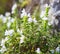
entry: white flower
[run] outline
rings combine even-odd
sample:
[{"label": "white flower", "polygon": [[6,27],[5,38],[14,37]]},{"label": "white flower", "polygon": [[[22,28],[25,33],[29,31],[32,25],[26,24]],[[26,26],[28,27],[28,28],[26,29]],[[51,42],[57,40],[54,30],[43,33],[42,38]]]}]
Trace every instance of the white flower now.
[{"label": "white flower", "polygon": [[1,53],[5,53],[3,52],[7,50],[5,46],[5,42],[9,39],[7,37],[4,39],[2,39],[1,44],[2,48],[0,50]]},{"label": "white flower", "polygon": [[51,15],[49,15],[48,24],[49,26],[54,24],[55,17],[54,17]]},{"label": "white flower", "polygon": [[8,28],[10,28],[11,22],[8,22],[7,25]]},{"label": "white flower", "polygon": [[60,51],[60,47],[57,47],[56,50],[56,52],[59,52]]},{"label": "white flower", "polygon": [[35,17],[33,20],[34,23],[37,23],[37,21]]},{"label": "white flower", "polygon": [[3,53],[7,50],[5,46],[2,46],[2,48],[0,50],[1,53]]},{"label": "white flower", "polygon": [[53,20],[49,22],[48,21],[48,25],[53,25],[54,24],[54,20]]},{"label": "white flower", "polygon": [[7,17],[11,16],[10,15],[10,12],[6,12],[5,15]]},{"label": "white flower", "polygon": [[28,16],[30,19],[31,16],[29,12],[28,15],[25,9],[23,9],[21,14],[21,18],[25,16]]},{"label": "white flower", "polygon": [[8,37],[5,37],[5,39],[2,39],[1,44],[2,48],[0,50],[1,53],[3,53],[7,50],[5,46],[5,42],[8,40]]},{"label": "white flower", "polygon": [[10,16],[6,19],[8,19],[8,21],[12,18]]},{"label": "white flower", "polygon": [[10,29],[12,30],[7,30],[5,31],[5,35],[8,36],[8,35],[11,36],[13,35],[14,31],[15,30]]},{"label": "white flower", "polygon": [[24,8],[22,11],[22,13],[25,13],[26,12]]},{"label": "white flower", "polygon": [[52,25],[51,22],[48,22],[48,25],[51,26]]},{"label": "white flower", "polygon": [[0,19],[4,18],[4,17],[1,13],[0,18]]},{"label": "white flower", "polygon": [[27,17],[31,17],[30,13],[26,14],[29,16]]},{"label": "white flower", "polygon": [[11,24],[12,23],[13,23],[15,19],[10,17],[8,17],[7,27],[10,28]]},{"label": "white flower", "polygon": [[56,26],[59,22],[56,18],[55,21]]},{"label": "white flower", "polygon": [[10,17],[8,17],[8,22],[9,22],[13,23],[15,19]]},{"label": "white flower", "polygon": [[28,18],[28,22],[30,23],[34,20],[32,18]]},{"label": "white flower", "polygon": [[52,54],[54,53],[54,50],[50,50]]},{"label": "white flower", "polygon": [[20,38],[20,43],[23,43],[24,41],[25,36],[23,34]]},{"label": "white flower", "polygon": [[23,32],[22,31],[22,30],[17,29],[17,32],[20,33],[21,36]]},{"label": "white flower", "polygon": [[37,48],[36,52],[39,53],[40,53],[40,48]]},{"label": "white flower", "polygon": [[23,9],[21,14],[21,18],[25,16],[27,16],[27,14],[25,10],[26,9]]},{"label": "white flower", "polygon": [[14,17],[13,19],[12,17],[10,21],[13,23],[15,21]]},{"label": "white flower", "polygon": [[43,5],[46,7],[44,8],[48,7],[48,4]]},{"label": "white flower", "polygon": [[47,17],[45,17],[41,19],[45,20],[49,20],[48,19]]},{"label": "white flower", "polygon": [[8,39],[8,37],[5,37],[5,41],[9,40]]},{"label": "white flower", "polygon": [[16,3],[12,6],[12,10],[15,10],[17,8],[17,4]]},{"label": "white flower", "polygon": [[54,18],[56,17],[53,16],[51,17],[49,17],[48,21],[48,25],[54,25],[55,22],[56,26],[58,24],[58,20]]},{"label": "white flower", "polygon": [[5,42],[5,39],[2,39],[1,44],[1,46],[4,46]]},{"label": "white flower", "polygon": [[21,30],[17,29],[17,32],[20,33],[20,31]]},{"label": "white flower", "polygon": [[37,23],[37,22],[36,18],[33,18],[32,20],[31,16],[29,19],[28,17],[28,22],[31,23],[32,22]]},{"label": "white flower", "polygon": [[42,11],[40,15],[41,19],[44,15],[45,13],[45,11]]},{"label": "white flower", "polygon": [[3,23],[6,23],[7,22],[7,18],[5,17],[2,18]]},{"label": "white flower", "polygon": [[17,4],[15,3],[12,7],[12,14],[15,13],[15,9],[17,8]]}]

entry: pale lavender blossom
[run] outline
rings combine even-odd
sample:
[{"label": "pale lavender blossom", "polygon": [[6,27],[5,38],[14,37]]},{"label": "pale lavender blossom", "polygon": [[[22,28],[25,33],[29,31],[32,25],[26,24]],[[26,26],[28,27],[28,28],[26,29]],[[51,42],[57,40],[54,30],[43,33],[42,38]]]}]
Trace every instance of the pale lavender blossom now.
[{"label": "pale lavender blossom", "polygon": [[17,4],[15,2],[14,5],[12,7],[12,14],[16,13],[15,12],[16,7],[17,9]]},{"label": "pale lavender blossom", "polygon": [[9,36],[7,35],[12,36],[14,32],[14,30],[13,29],[9,30],[6,30],[5,32],[5,36]]},{"label": "pale lavender blossom", "polygon": [[42,11],[40,15],[41,19],[44,15],[45,13],[45,11]]},{"label": "pale lavender blossom", "polygon": [[46,17],[42,18],[42,20],[49,20],[47,19],[49,18]]},{"label": "pale lavender blossom", "polygon": [[56,21],[54,21],[56,25],[60,22],[56,19],[54,20]]},{"label": "pale lavender blossom", "polygon": [[24,8],[22,11],[22,13],[26,12]]},{"label": "pale lavender blossom", "polygon": [[0,50],[1,53],[3,53],[7,50],[5,46],[5,43],[8,39],[8,37],[4,37],[6,38],[1,40],[1,44],[2,48]]},{"label": "pale lavender blossom", "polygon": [[23,36],[22,34],[20,38],[20,43],[23,43],[25,38],[24,34]]},{"label": "pale lavender blossom", "polygon": [[10,12],[6,12],[5,15],[7,17],[9,17],[11,15]]},{"label": "pale lavender blossom", "polygon": [[50,6],[47,5],[49,4],[45,4],[44,6],[45,8]]},{"label": "pale lavender blossom", "polygon": [[7,37],[5,37],[5,41],[6,41],[10,38]]},{"label": "pale lavender blossom", "polygon": [[28,13],[27,16],[30,17],[31,17],[30,13]]},{"label": "pale lavender blossom", "polygon": [[35,17],[33,20],[34,23],[37,23],[37,21]]},{"label": "pale lavender blossom", "polygon": [[7,25],[8,28],[10,28],[11,24],[11,22],[8,22]]},{"label": "pale lavender blossom", "polygon": [[4,46],[5,42],[5,39],[2,39],[1,42],[1,46]]},{"label": "pale lavender blossom", "polygon": [[60,51],[60,47],[57,47],[56,50],[56,52],[59,52]]},{"label": "pale lavender blossom", "polygon": [[32,22],[37,23],[37,22],[36,18],[33,18],[32,20],[31,16],[29,19],[28,17],[28,22],[31,23]]},{"label": "pale lavender blossom", "polygon": [[16,20],[13,18],[8,17],[10,18],[8,18],[7,27],[10,28],[11,24],[12,23]]},{"label": "pale lavender blossom", "polygon": [[8,18],[7,16],[7,21],[10,21],[11,19],[10,15]]},{"label": "pale lavender blossom", "polygon": [[18,28],[17,31],[21,36],[23,32],[21,32],[23,31]]},{"label": "pale lavender blossom", "polygon": [[40,53],[40,48],[37,48],[36,52],[39,53]]},{"label": "pale lavender blossom", "polygon": [[54,49],[50,50],[52,54],[54,54],[54,50],[52,50]]},{"label": "pale lavender blossom", "polygon": [[7,21],[12,23],[16,20],[14,18],[8,17],[7,19],[9,20]]},{"label": "pale lavender blossom", "polygon": [[4,46],[5,43],[8,39],[8,37],[5,37],[5,38],[1,40],[1,46]]},{"label": "pale lavender blossom", "polygon": [[48,25],[51,26],[52,25],[51,22],[48,22]]},{"label": "pale lavender blossom", "polygon": [[5,17],[2,18],[3,23],[6,23],[7,22],[7,18]]},{"label": "pale lavender blossom", "polygon": [[14,18],[10,18],[12,19],[9,21],[13,23],[15,20]]},{"label": "pale lavender blossom", "polygon": [[5,37],[5,38],[1,40],[1,46],[2,48],[0,50],[1,53],[3,53],[7,50],[5,46],[5,43],[8,39],[8,37]]},{"label": "pale lavender blossom", "polygon": [[25,16],[27,16],[27,11],[26,13],[25,9],[23,9],[21,14],[21,18]]},{"label": "pale lavender blossom", "polygon": [[0,18],[4,24],[5,23],[7,22],[7,18],[5,16],[1,15],[0,14]]},{"label": "pale lavender blossom", "polygon": [[34,21],[33,20],[32,18],[28,18],[28,22],[30,23]]},{"label": "pale lavender blossom", "polygon": [[7,51],[7,48],[4,46],[2,46],[2,48],[0,50],[1,53],[5,53],[3,52]]},{"label": "pale lavender blossom", "polygon": [[0,18],[0,19],[4,18],[4,17],[1,13]]},{"label": "pale lavender blossom", "polygon": [[58,24],[58,20],[54,18],[56,17],[52,16],[51,18],[49,17],[48,21],[48,25],[53,25],[55,22],[56,26]]}]

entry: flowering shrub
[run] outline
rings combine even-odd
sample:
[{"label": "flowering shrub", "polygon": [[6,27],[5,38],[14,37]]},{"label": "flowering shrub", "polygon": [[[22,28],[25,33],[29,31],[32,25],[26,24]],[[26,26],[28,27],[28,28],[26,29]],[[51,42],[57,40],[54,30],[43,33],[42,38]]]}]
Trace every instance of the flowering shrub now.
[{"label": "flowering shrub", "polygon": [[13,16],[9,15],[11,14],[7,12],[5,15],[6,16],[0,15],[0,19],[1,27],[0,26],[1,30],[0,28],[3,37],[5,37],[1,39],[0,44],[0,54],[44,54],[42,53],[47,54],[60,54],[60,44],[59,46],[60,42],[60,34],[57,33],[53,35],[52,30],[52,26],[49,22],[49,18],[48,14],[49,10],[49,7],[46,7],[46,8],[45,12],[44,12],[42,17],[38,18],[36,18],[30,15],[30,13],[27,14],[24,8],[22,11],[21,16],[20,18],[17,18],[16,14],[17,16],[17,10],[16,9],[17,5],[15,4],[12,9],[13,9],[12,12]]}]

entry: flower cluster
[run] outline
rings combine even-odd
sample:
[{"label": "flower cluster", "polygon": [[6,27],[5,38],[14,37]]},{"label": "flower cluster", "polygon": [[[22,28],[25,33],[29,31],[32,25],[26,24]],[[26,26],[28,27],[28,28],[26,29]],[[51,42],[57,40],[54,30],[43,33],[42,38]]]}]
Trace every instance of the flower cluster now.
[{"label": "flower cluster", "polygon": [[[37,18],[29,13],[26,12],[24,8],[21,13],[21,17],[19,18],[18,19],[16,15],[18,14],[16,12],[17,4],[15,3],[12,8],[12,12],[10,13],[8,12],[6,12],[5,16],[1,15],[0,16],[0,24],[1,22],[0,26],[1,30],[0,28],[1,33],[0,34],[3,38],[1,38],[0,43],[0,47],[1,45],[0,50],[0,54],[55,54],[60,53],[60,44],[59,46],[60,40],[60,34],[59,33],[53,34],[52,27],[52,23],[49,18],[48,13],[49,7],[46,7],[46,9],[43,13],[43,16],[41,13],[40,16],[41,17]],[[14,15],[12,16],[11,17],[11,13]],[[58,23],[57,20],[56,22]]]}]

